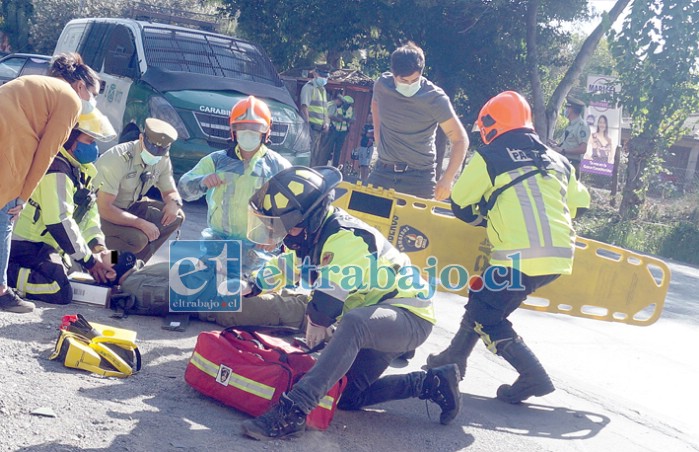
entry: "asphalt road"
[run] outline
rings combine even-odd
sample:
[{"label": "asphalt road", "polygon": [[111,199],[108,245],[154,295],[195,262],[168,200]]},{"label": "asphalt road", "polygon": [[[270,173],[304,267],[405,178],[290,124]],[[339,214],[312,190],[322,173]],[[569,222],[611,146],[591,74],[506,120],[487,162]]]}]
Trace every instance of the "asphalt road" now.
[{"label": "asphalt road", "polygon": [[[699,391],[693,385],[699,381],[699,365],[696,348],[699,342],[699,269],[670,262],[672,274],[670,288],[661,318],[653,325],[642,327],[536,312],[520,309],[511,316],[516,329],[538,356],[551,375],[558,390],[548,396],[534,399],[520,406],[508,405],[493,399],[499,384],[513,382],[517,375],[504,360],[478,345],[469,362],[467,377],[461,384],[463,410],[452,426],[437,425],[438,407],[429,405],[431,420],[427,417],[425,403],[414,400],[388,403],[369,413],[339,413],[336,421],[358,434],[356,445],[361,451],[364,444],[377,450],[416,450],[563,451],[699,451],[699,423],[694,412],[699,405]],[[465,299],[455,295],[439,294],[437,298],[438,325],[406,369],[390,369],[396,373],[418,370],[429,353],[441,350],[448,343],[460,320]],[[189,220],[181,237],[194,239],[203,226],[199,221],[205,208],[203,202],[187,205]],[[328,433],[313,433],[314,440],[301,440],[295,446],[307,447],[324,437],[328,439],[327,448],[341,450],[348,446],[344,441],[334,442]]]}]

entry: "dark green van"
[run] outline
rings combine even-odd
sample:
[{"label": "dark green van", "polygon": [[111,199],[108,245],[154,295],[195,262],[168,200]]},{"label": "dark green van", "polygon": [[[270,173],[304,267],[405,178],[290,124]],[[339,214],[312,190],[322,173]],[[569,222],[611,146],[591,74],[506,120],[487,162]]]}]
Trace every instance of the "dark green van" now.
[{"label": "dark green van", "polygon": [[186,172],[204,155],[228,146],[230,142],[229,116],[232,106],[242,98],[252,95],[265,100],[272,113],[271,147],[296,164],[308,164],[310,148],[308,129],[293,100],[264,51],[253,43],[228,36],[175,26],[127,19],[89,18],[70,21],[62,31],[54,53],[79,52],[85,62],[99,73],[103,84],[97,97],[98,108],[109,117],[118,134],[118,139],[104,146],[103,150],[117,143],[136,139],[147,117],[155,117],[167,121],[177,129],[179,137],[170,150],[176,175]]}]

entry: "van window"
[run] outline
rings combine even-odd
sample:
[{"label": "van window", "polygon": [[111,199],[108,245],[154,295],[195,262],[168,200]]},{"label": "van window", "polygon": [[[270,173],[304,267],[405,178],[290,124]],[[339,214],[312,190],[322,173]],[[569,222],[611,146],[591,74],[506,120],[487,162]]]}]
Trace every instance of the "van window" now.
[{"label": "van window", "polygon": [[189,30],[177,30],[145,26],[143,30],[145,56],[148,66],[170,71],[193,73],[252,81],[275,86],[283,86],[282,82],[272,64],[259,48],[250,43],[230,37]]},{"label": "van window", "polygon": [[85,64],[97,71],[102,71],[105,49],[105,42],[110,34],[109,31],[116,25],[107,23],[95,22],[91,22],[82,37],[78,51],[82,57]]},{"label": "van window", "polygon": [[117,25],[112,31],[106,48],[106,52],[104,62],[104,72],[111,75],[126,77],[134,79],[139,75],[137,64],[136,49],[133,34],[128,28],[122,25]]}]

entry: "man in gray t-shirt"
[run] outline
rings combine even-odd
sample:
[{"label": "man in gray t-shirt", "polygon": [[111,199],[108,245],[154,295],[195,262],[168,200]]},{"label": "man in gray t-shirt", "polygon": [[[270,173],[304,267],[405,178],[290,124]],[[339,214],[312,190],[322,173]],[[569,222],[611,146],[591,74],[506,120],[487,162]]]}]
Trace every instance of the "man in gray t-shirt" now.
[{"label": "man in gray t-shirt", "polygon": [[[449,197],[454,180],[462,165],[468,143],[467,135],[444,91],[422,76],[425,61],[423,50],[411,42],[394,51],[391,58],[391,72],[384,73],[374,84],[372,107],[378,161],[368,180],[370,184],[425,198],[443,200]],[[435,140],[437,126],[441,127],[451,143],[452,151],[448,166],[440,180],[436,181]]]}]

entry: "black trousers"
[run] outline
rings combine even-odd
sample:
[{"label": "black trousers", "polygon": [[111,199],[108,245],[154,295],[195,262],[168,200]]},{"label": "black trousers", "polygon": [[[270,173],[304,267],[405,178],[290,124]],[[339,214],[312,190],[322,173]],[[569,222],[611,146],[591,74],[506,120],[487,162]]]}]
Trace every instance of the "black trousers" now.
[{"label": "black trousers", "polygon": [[8,283],[26,298],[53,304],[67,304],[71,302],[73,294],[67,275],[67,270],[62,259],[57,250],[46,243],[12,240],[8,270]]},{"label": "black trousers", "polygon": [[503,267],[503,274],[498,274],[496,284],[502,284],[508,281],[517,281],[515,287],[522,287],[515,290],[508,288],[501,290],[495,290],[486,283],[479,292],[470,291],[466,309],[469,322],[476,332],[478,332],[488,348],[494,347],[496,343],[505,339],[515,339],[517,335],[508,317],[528,296],[537,289],[557,279],[560,275],[556,274],[535,276],[530,276],[509,267]]}]

